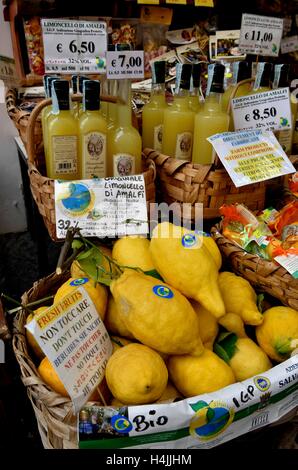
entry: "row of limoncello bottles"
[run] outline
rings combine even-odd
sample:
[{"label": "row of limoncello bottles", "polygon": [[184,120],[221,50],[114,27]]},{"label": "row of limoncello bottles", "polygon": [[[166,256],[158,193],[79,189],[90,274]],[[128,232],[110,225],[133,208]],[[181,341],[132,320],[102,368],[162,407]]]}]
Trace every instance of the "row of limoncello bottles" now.
[{"label": "row of limoncello bottles", "polygon": [[117,96],[118,100],[117,105],[113,103],[103,103],[103,110],[101,110],[100,92],[100,81],[90,80],[86,77],[79,77],[79,84],[73,83],[73,89],[74,93],[82,91],[82,104],[75,102],[71,105],[69,81],[53,77],[45,77],[45,88],[48,97],[52,98],[52,104],[44,108],[42,114],[42,124],[47,176],[54,179],[63,179],[68,180],[124,176],[141,173],[141,163],[142,141],[140,134],[132,125],[130,87],[130,81],[126,80],[119,81]]},{"label": "row of limoncello bottles", "polygon": [[[225,68],[223,64],[217,63],[208,65],[208,78],[206,96],[204,101],[200,89],[200,64],[177,64],[174,100],[172,105],[167,105],[165,98],[165,64],[162,60],[152,64],[152,90],[150,102],[144,106],[142,114],[143,137],[143,147],[149,147],[176,158],[190,161],[201,164],[212,164],[215,155],[212,147],[207,138],[217,133],[234,130],[234,123],[229,105],[230,99],[238,83],[251,77],[251,68],[249,62],[242,61],[233,63],[233,77],[232,84],[224,91],[224,78]],[[239,97],[271,90],[271,85],[272,64],[263,62],[257,64],[257,71],[253,87],[249,81],[238,86],[234,97]],[[291,102],[293,129],[276,133],[278,139],[286,152],[290,154],[293,138],[293,131],[297,113],[297,100],[291,95]],[[272,88],[288,87],[289,66],[285,64],[277,64],[274,69],[274,79]]]}]

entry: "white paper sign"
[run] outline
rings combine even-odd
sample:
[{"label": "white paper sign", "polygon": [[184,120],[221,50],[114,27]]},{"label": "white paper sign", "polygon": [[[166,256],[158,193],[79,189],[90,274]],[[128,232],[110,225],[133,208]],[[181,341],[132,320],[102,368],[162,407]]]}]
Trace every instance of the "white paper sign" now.
[{"label": "white paper sign", "polygon": [[269,130],[290,130],[292,127],[292,119],[289,92],[289,88],[279,88],[266,92],[253,94],[238,98],[234,98],[232,101],[232,108],[235,130],[250,130],[254,129]]},{"label": "white paper sign", "polygon": [[148,222],[144,175],[136,175],[124,177],[71,181],[65,181],[55,180],[56,233],[58,238],[65,238],[68,227],[77,225],[81,230],[82,236],[112,237],[130,235],[144,235],[148,233]]},{"label": "white paper sign", "polygon": [[283,32],[283,19],[271,17],[248,14],[243,14],[242,17],[239,48],[243,53],[277,57],[279,53],[281,39]]},{"label": "white paper sign", "polygon": [[[78,287],[75,291],[64,297],[60,301],[34,317],[26,327],[34,336],[39,345],[50,361],[64,385],[73,402],[76,414],[87,401],[93,391],[101,382],[105,374],[105,368],[108,360],[112,353],[112,344],[106,329],[88,294],[82,287]],[[74,286],[79,286],[87,282],[87,278],[73,280]]]},{"label": "white paper sign", "polygon": [[144,78],[144,51],[110,51],[106,53],[107,69],[107,79],[122,79],[129,78],[140,79]]},{"label": "white paper sign", "polygon": [[214,135],[207,139],[212,145],[236,187],[241,187],[250,184],[270,179],[276,177],[295,172],[296,170],[281,147],[273,133],[269,131],[258,131],[228,132]]},{"label": "white paper sign", "polygon": [[284,54],[296,51],[297,49],[298,51],[298,35],[296,35],[292,36],[286,37],[281,40],[281,53]]},{"label": "white paper sign", "polygon": [[61,19],[41,19],[43,36],[45,63],[45,69],[46,73],[55,72],[68,74],[79,73],[105,73],[105,55],[107,48],[107,30],[105,22],[95,21],[84,21]]}]

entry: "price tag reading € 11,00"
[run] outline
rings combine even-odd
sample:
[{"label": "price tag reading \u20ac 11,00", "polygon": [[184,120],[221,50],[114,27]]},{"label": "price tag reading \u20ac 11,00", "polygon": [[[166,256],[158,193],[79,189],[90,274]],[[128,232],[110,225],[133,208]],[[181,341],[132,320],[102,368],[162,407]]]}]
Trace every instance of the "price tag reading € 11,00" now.
[{"label": "price tag reading \u20ac 11,00", "polygon": [[105,55],[107,48],[107,30],[105,22],[97,21],[82,21],[62,19],[41,19],[42,25],[46,73],[54,72],[61,73],[105,73]]},{"label": "price tag reading \u20ac 11,00", "polygon": [[106,55],[107,79],[118,79],[133,78],[142,79],[144,76],[144,51],[109,51]]},{"label": "price tag reading \u20ac 11,00", "polygon": [[283,19],[271,17],[247,14],[243,14],[242,17],[239,48],[243,53],[277,57],[279,53],[280,46],[283,30]]}]

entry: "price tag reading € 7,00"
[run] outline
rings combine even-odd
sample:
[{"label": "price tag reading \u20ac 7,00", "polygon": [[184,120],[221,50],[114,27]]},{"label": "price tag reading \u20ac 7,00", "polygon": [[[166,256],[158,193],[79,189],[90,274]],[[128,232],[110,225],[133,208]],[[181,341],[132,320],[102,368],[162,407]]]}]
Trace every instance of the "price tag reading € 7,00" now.
[{"label": "price tag reading \u20ac 7,00", "polygon": [[106,53],[107,79],[118,79],[133,78],[142,79],[144,76],[144,51],[110,51]]},{"label": "price tag reading \u20ac 7,00", "polygon": [[271,17],[247,14],[243,14],[242,17],[239,49],[243,52],[249,54],[278,57],[280,46],[283,30],[283,19]]},{"label": "price tag reading \u20ac 7,00", "polygon": [[61,73],[105,73],[105,55],[107,48],[107,30],[105,22],[97,21],[83,21],[60,19],[41,19],[42,25],[46,73],[54,72]]},{"label": "price tag reading \u20ac 7,00", "polygon": [[234,98],[232,101],[232,108],[235,130],[252,130],[256,129],[276,131],[277,130],[290,130],[292,127],[292,123],[291,110],[289,96],[289,88],[281,88],[266,92],[253,94],[238,98]]}]

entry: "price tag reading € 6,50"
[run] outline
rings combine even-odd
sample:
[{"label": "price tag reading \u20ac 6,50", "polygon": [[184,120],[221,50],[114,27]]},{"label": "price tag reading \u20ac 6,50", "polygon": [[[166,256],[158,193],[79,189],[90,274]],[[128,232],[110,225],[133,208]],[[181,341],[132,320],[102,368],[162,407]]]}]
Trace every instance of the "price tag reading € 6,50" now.
[{"label": "price tag reading \u20ac 6,50", "polygon": [[107,48],[107,30],[105,22],[97,21],[83,21],[60,19],[41,19],[42,24],[45,62],[45,69],[46,73],[54,72],[61,73],[88,73],[105,73],[105,56]]},{"label": "price tag reading \u20ac 6,50", "polygon": [[232,101],[232,108],[235,130],[251,130],[258,129],[270,131],[283,130],[290,130],[292,127],[292,123],[291,110],[289,96],[289,88],[281,88],[266,92],[254,94],[238,98],[234,98]]},{"label": "price tag reading \u20ac 6,50", "polygon": [[144,76],[144,51],[110,51],[106,53],[107,75],[107,79],[118,79],[133,78],[142,79]]},{"label": "price tag reading \u20ac 6,50", "polygon": [[249,54],[278,57],[280,46],[283,30],[283,19],[271,17],[247,14],[243,14],[242,18],[239,48],[242,52]]}]

